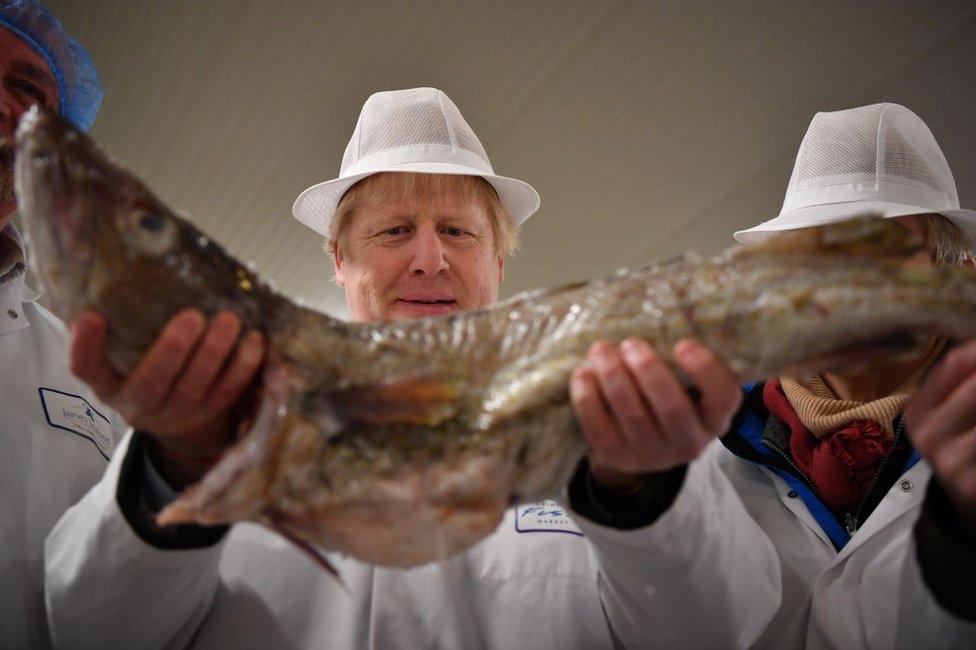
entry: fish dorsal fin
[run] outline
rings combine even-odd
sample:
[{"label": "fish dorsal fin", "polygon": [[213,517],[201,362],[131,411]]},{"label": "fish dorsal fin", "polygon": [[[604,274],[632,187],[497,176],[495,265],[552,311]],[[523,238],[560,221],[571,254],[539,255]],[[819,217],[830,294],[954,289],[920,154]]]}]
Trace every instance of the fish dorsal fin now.
[{"label": "fish dorsal fin", "polygon": [[435,426],[455,416],[458,410],[456,383],[434,374],[415,374],[372,383],[351,386],[333,390],[309,393],[305,406],[325,417],[333,433],[358,426],[405,424]]},{"label": "fish dorsal fin", "polygon": [[785,231],[772,235],[757,243],[748,245],[740,250],[740,254],[761,253],[786,253],[819,252],[829,254],[864,255],[887,257],[907,257],[925,248],[925,240],[892,219],[887,219],[874,215],[860,217],[825,225]]}]

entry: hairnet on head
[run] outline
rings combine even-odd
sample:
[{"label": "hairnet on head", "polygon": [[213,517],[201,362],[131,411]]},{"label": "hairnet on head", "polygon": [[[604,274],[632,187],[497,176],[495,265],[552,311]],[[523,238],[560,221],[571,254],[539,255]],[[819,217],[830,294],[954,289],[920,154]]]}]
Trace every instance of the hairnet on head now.
[{"label": "hairnet on head", "polygon": [[81,129],[87,131],[96,118],[103,96],[102,87],[90,56],[83,46],[69,36],[59,20],[36,0],[0,0],[0,25],[7,28],[27,43],[45,59],[57,82],[60,96],[59,113]]}]

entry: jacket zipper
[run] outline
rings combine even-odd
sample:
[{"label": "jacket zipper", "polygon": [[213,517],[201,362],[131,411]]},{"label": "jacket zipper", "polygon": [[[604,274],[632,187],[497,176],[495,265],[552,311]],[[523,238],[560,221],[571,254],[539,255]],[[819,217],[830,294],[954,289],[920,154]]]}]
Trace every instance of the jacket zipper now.
[{"label": "jacket zipper", "polygon": [[815,485],[806,473],[801,470],[789,454],[778,447],[774,445],[764,438],[761,441],[764,446],[775,454],[779,458],[784,461],[793,472],[793,474],[802,480],[819,499],[820,495]]},{"label": "jacket zipper", "polygon": [[848,533],[852,535],[859,528],[861,517],[864,508],[869,498],[877,487],[880,478],[890,459],[901,442],[904,435],[904,418],[902,417],[899,422],[894,435],[892,448],[889,452],[882,460],[867,490],[855,509],[853,513],[845,513],[845,523]]},{"label": "jacket zipper", "polygon": [[[793,471],[794,475],[802,480],[825,506],[834,514],[835,519],[840,519],[840,513],[826,504],[815,485],[806,473],[803,472],[794,462],[789,454],[763,439],[762,444],[774,453],[778,458],[783,460]],[[850,537],[857,529],[857,520],[853,514],[849,512],[843,513],[844,523],[844,527]],[[881,465],[878,473],[873,480],[872,488],[877,481],[888,457],[886,456]],[[864,500],[860,503],[863,507]],[[870,494],[870,490],[866,494]]]},{"label": "jacket zipper", "polygon": [[[894,451],[901,441],[904,434],[904,423],[901,419],[895,431],[892,449],[882,460],[866,492],[853,512],[843,512],[844,526],[848,534],[852,536],[858,529],[860,525],[860,519],[868,499],[876,488],[882,474],[890,459],[894,455]],[[762,444],[771,451],[791,469],[793,474],[802,480],[821,501],[823,500],[815,485],[807,474],[800,469],[790,455],[767,440],[762,438]]]}]

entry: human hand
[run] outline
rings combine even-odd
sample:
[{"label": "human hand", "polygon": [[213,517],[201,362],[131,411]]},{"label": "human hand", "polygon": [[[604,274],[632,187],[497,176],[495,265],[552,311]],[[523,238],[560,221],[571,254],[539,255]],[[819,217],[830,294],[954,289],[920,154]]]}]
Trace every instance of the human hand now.
[{"label": "human hand", "polygon": [[976,340],[972,340],[952,350],[934,367],[907,406],[904,417],[906,429],[915,447],[928,461],[940,483],[968,525],[976,529]]},{"label": "human hand", "polygon": [[675,346],[673,357],[701,395],[696,403],[669,367],[646,342],[629,338],[617,347],[603,341],[595,342],[589,350],[586,363],[575,369],[570,382],[571,403],[589,447],[590,471],[598,482],[607,487],[625,489],[639,485],[647,474],[668,470],[696,459],[710,441],[726,432],[742,398],[739,382],[733,373],[714,353],[695,341],[683,340]]},{"label": "human hand", "polygon": [[170,320],[129,377],[121,377],[109,363],[105,353],[106,323],[102,316],[91,311],[83,313],[73,324],[70,351],[70,366],[73,373],[90,385],[101,400],[119,412],[130,425],[153,436],[155,447],[151,447],[158,468],[168,480],[181,486],[198,479],[235,436],[237,423],[231,407],[241,398],[261,364],[264,352],[264,340],[260,332],[250,331],[237,343],[241,330],[240,320],[231,312],[221,312],[208,323],[201,312],[184,309]]}]

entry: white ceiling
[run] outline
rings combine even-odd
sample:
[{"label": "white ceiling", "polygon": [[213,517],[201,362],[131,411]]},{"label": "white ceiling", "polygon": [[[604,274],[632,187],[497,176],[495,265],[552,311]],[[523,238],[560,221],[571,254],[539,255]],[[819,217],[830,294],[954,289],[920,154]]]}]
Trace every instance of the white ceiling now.
[{"label": "white ceiling", "polygon": [[882,101],[904,102],[928,121],[954,170],[963,207],[976,207],[976,4],[970,1],[704,2],[489,1],[325,2],[306,0],[47,0],[49,6],[90,50],[104,82],[107,97],[92,133],[104,147],[143,177],[170,206],[185,213],[244,260],[251,260],[285,292],[341,315],[343,300],[318,237],[290,217],[291,201],[307,185],[336,176],[341,155],[365,97],[378,90],[430,85],[443,89],[455,100],[491,155],[497,173],[526,179],[541,192],[543,208],[523,229],[523,249],[509,266],[504,293],[603,275],[620,266],[644,264],[689,249],[712,253],[730,243],[731,232],[777,214],[797,146],[813,113]]}]

